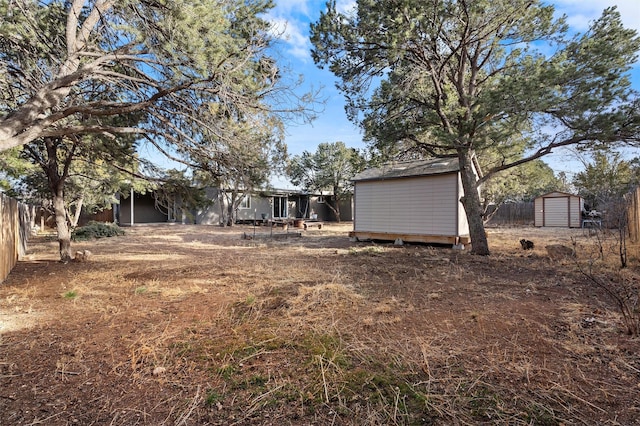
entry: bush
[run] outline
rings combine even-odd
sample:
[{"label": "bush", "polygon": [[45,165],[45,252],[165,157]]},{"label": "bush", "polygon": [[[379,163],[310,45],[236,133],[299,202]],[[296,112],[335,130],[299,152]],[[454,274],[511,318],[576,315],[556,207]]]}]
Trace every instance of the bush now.
[{"label": "bush", "polygon": [[75,241],[83,241],[100,238],[118,236],[124,235],[124,231],[116,224],[91,221],[85,226],[75,229],[72,234],[72,239]]}]

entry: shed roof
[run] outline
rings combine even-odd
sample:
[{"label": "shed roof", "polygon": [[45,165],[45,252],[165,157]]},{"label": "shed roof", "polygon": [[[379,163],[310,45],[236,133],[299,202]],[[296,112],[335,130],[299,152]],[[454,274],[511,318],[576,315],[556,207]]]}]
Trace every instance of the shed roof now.
[{"label": "shed roof", "polygon": [[547,197],[556,195],[557,194],[564,197],[571,197],[582,198],[581,196],[561,191],[552,191],[538,196],[534,198],[543,198]]},{"label": "shed roof", "polygon": [[458,158],[437,158],[426,160],[418,160],[388,163],[380,167],[367,169],[353,177],[352,181],[381,180],[434,175],[459,171]]}]

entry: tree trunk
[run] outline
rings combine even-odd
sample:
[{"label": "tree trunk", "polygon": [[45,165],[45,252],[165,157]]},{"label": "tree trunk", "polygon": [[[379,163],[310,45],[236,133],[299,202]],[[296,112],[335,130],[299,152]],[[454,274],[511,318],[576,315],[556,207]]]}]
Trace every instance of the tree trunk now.
[{"label": "tree trunk", "polygon": [[235,221],[234,206],[235,202],[233,197],[229,202],[227,206],[227,226],[233,227]]},{"label": "tree trunk", "polygon": [[333,213],[336,220],[339,224],[341,222],[339,205],[339,201],[334,199],[335,205],[334,207],[328,199],[327,201],[327,205]]},{"label": "tree trunk", "polygon": [[71,254],[71,235],[64,198],[64,186],[69,172],[69,168],[73,159],[76,146],[75,144],[67,154],[61,174],[59,168],[58,147],[61,142],[61,138],[45,138],[44,142],[47,154],[47,159],[44,167],[52,197],[57,232],[59,245],[60,261],[66,263],[72,259]]},{"label": "tree trunk", "polygon": [[484,226],[482,205],[477,186],[477,182],[478,178],[473,166],[473,153],[469,150],[459,150],[458,154],[462,184],[463,185],[464,195],[461,200],[465,210],[468,222],[472,247],[471,253],[479,255],[489,255],[490,252]]},{"label": "tree trunk", "polygon": [[[341,222],[340,207],[340,201],[341,201],[340,197],[341,196],[335,195],[340,193],[340,189],[339,187],[334,185],[333,190],[334,196],[330,199],[332,200],[327,200],[327,204],[333,212],[336,220],[339,224]],[[333,205],[328,201],[333,201],[334,205]]]},{"label": "tree trunk", "polygon": [[225,220],[226,212],[225,204],[226,198],[222,190],[219,190],[218,194],[218,198],[220,213],[219,222],[219,226],[223,227],[226,223],[226,218]]},{"label": "tree trunk", "polygon": [[60,258],[60,262],[67,263],[72,259],[71,252],[71,234],[66,212],[64,198],[64,193],[61,186],[57,190],[52,192],[56,226],[59,246]]},{"label": "tree trunk", "polygon": [[80,217],[83,204],[83,197],[80,197],[77,201],[75,210],[73,216],[70,216],[71,220],[71,226],[72,228],[76,228],[78,224]]},{"label": "tree trunk", "polygon": [[227,194],[227,226],[231,227],[235,224],[237,216],[237,209],[239,205],[239,199],[238,194],[235,189],[229,194],[231,195]]}]

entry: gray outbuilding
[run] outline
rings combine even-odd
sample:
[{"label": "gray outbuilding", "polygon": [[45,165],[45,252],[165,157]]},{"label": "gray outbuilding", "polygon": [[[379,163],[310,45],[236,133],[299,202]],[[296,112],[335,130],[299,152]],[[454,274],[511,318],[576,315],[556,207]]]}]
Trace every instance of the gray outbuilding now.
[{"label": "gray outbuilding", "polygon": [[465,244],[470,243],[469,228],[464,208],[460,201],[463,191],[457,158],[446,158],[392,163],[376,168],[367,169],[353,178],[354,186],[354,229],[349,236],[361,239],[452,244]]},{"label": "gray outbuilding", "polygon": [[553,227],[578,228],[582,226],[582,211],[584,207],[584,203],[582,198],[576,195],[557,191],[554,191],[535,198],[534,203],[535,214],[534,221],[534,226],[539,227]]}]

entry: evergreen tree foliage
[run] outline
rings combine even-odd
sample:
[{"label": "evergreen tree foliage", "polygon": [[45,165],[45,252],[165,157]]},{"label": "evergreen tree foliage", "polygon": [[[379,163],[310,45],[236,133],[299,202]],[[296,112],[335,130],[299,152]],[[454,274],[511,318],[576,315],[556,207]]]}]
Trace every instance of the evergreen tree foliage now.
[{"label": "evergreen tree foliage", "polygon": [[591,161],[586,162],[584,171],[577,173],[572,182],[577,189],[578,194],[584,198],[586,206],[590,209],[606,209],[608,203],[620,199],[640,183],[640,164],[637,158],[630,161],[624,160],[619,152],[595,151]]}]

